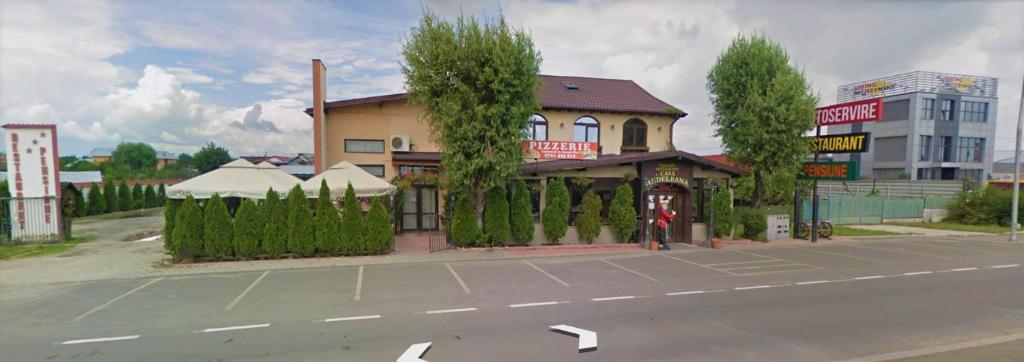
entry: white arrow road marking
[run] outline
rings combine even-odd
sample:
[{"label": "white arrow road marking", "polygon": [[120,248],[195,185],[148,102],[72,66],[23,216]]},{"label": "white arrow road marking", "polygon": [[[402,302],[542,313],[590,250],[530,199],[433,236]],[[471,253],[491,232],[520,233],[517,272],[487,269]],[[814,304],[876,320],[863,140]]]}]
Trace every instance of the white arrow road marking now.
[{"label": "white arrow road marking", "polygon": [[425,342],[411,345],[395,362],[428,362],[420,358],[431,346],[432,342]]},{"label": "white arrow road marking", "polygon": [[587,351],[596,350],[597,346],[597,336],[596,332],[590,331],[566,325],[560,325],[550,326],[551,329],[564,332],[578,336],[578,349],[580,353],[587,352]]}]

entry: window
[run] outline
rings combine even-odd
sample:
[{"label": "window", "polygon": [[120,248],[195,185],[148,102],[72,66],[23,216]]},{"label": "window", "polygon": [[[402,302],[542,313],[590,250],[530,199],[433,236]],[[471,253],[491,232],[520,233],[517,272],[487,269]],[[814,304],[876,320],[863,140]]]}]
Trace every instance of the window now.
[{"label": "window", "polygon": [[953,116],[955,108],[954,100],[944,99],[941,103],[941,120],[950,121],[954,120]]},{"label": "window", "polygon": [[529,124],[526,130],[526,134],[525,138],[528,140],[547,140],[547,127],[548,123],[545,118],[539,115],[535,114],[531,116]]},{"label": "window", "polygon": [[623,151],[646,151],[647,147],[646,142],[647,126],[645,122],[636,118],[634,118],[627,121],[623,126],[623,138],[622,145]]},{"label": "window", "polygon": [[952,162],[953,158],[952,137],[945,136],[939,138],[940,143],[938,147],[939,149],[939,155],[938,159],[942,162]]},{"label": "window", "polygon": [[930,177],[930,169],[926,168],[918,168],[917,171],[917,180],[928,180]]},{"label": "window", "polygon": [[964,137],[960,137],[959,140],[957,152],[957,161],[962,162],[983,162],[983,158],[985,143],[985,138]]},{"label": "window", "polygon": [[919,152],[919,161],[929,161],[931,154],[931,148],[932,136],[928,135],[920,135]]},{"label": "window", "polygon": [[371,140],[349,139],[345,139],[345,152],[350,153],[384,153],[385,146],[384,145],[384,140]]},{"label": "window", "polygon": [[907,98],[903,100],[884,102],[884,110],[881,122],[889,121],[908,120],[910,113],[910,102]]},{"label": "window", "polygon": [[927,99],[922,99],[922,105],[921,112],[922,114],[921,119],[930,120],[934,120],[935,103],[935,99],[925,98]]},{"label": "window", "polygon": [[983,170],[979,169],[960,169],[960,180],[969,180],[975,183],[981,183],[982,174]]},{"label": "window", "polygon": [[987,109],[988,103],[982,102],[970,102],[966,101],[961,103],[960,116],[960,121],[965,122],[986,122],[987,118]]},{"label": "window", "polygon": [[584,116],[575,121],[573,128],[573,141],[580,142],[599,142],[599,125],[596,119],[588,116]]},{"label": "window", "polygon": [[356,165],[365,171],[377,177],[385,177],[385,165]]}]

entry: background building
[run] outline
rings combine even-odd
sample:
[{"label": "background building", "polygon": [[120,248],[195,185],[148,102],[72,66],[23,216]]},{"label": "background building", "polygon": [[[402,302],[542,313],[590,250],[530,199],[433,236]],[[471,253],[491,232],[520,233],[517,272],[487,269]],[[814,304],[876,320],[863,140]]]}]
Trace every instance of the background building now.
[{"label": "background building", "polygon": [[844,85],[838,88],[837,102],[842,103],[872,98],[882,97],[884,101],[883,120],[876,122],[828,127],[827,134],[841,134],[855,132],[871,132],[870,151],[859,154],[838,154],[833,157],[838,161],[860,161],[860,174],[862,178],[890,179],[905,178],[919,180],[949,180],[968,179],[982,183],[992,172],[998,102],[997,91],[998,79],[990,77],[915,71],[897,75]]}]

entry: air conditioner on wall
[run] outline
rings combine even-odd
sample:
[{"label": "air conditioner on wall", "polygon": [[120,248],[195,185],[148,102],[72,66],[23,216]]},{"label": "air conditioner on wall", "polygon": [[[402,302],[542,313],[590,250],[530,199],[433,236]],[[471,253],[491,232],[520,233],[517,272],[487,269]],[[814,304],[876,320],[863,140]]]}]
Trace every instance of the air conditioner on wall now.
[{"label": "air conditioner on wall", "polygon": [[390,141],[392,152],[409,152],[411,149],[410,136],[406,135],[390,135]]}]

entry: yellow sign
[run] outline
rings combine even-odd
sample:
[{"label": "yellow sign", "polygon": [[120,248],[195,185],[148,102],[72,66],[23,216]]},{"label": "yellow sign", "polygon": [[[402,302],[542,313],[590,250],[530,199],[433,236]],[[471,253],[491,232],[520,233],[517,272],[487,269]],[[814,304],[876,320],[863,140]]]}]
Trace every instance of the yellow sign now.
[{"label": "yellow sign", "polygon": [[869,145],[870,133],[849,133],[851,134],[830,135],[815,137],[812,142],[812,152],[821,153],[854,153],[867,152]]},{"label": "yellow sign", "polygon": [[950,89],[956,90],[962,93],[967,93],[977,88],[974,79],[964,76],[940,76],[937,78],[942,82],[944,87]]},{"label": "yellow sign", "polygon": [[646,188],[652,188],[658,184],[673,184],[688,188],[689,186],[689,180],[678,175],[679,165],[672,163],[661,163],[656,166],[654,177],[647,178],[646,183]]},{"label": "yellow sign", "polygon": [[855,86],[854,91],[854,95],[869,95],[874,96],[881,95],[884,91],[895,89],[896,85],[897,84],[886,81],[879,80],[877,81],[871,82],[858,85]]}]

